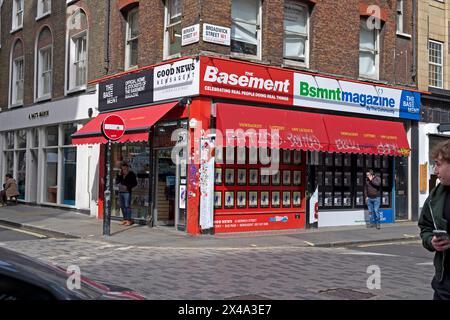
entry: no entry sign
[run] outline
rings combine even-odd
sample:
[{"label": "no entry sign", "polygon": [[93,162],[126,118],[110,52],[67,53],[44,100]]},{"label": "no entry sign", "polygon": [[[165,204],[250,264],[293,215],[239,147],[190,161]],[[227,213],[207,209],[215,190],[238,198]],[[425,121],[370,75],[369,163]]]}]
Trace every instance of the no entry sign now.
[{"label": "no entry sign", "polygon": [[116,115],[108,115],[104,120],[102,124],[102,132],[106,139],[113,141],[119,140],[123,135],[125,131],[125,125],[124,121],[120,116]]}]

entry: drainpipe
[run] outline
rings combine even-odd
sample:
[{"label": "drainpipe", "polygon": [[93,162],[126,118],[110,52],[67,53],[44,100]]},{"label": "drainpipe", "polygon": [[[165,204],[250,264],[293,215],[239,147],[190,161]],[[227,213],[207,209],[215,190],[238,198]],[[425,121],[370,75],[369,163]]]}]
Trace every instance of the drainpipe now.
[{"label": "drainpipe", "polygon": [[104,39],[105,37],[104,46],[104,63],[105,75],[109,75],[110,63],[110,40],[109,36],[110,32],[111,6],[111,0],[105,0],[105,8],[106,6],[105,15],[105,28]]},{"label": "drainpipe", "polygon": [[412,78],[413,80],[416,84],[418,87],[417,78],[417,36],[418,32],[417,27],[417,17],[418,19],[417,12],[417,0],[413,0],[412,2],[413,8],[413,30],[412,34],[413,52],[412,73]]}]

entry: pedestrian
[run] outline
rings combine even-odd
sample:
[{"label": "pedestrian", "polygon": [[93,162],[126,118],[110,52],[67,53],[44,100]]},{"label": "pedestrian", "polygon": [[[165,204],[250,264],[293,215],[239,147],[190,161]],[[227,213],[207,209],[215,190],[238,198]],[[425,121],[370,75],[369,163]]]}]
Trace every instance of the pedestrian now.
[{"label": "pedestrian", "polygon": [[7,203],[7,199],[12,197],[16,197],[20,195],[17,188],[17,184],[15,180],[11,174],[6,174],[5,177],[5,182],[3,185],[3,190],[0,191],[0,206],[5,206]]},{"label": "pedestrian", "polygon": [[[430,193],[424,204],[419,221],[420,234],[424,248],[435,253],[434,263],[435,271],[435,275],[432,281],[431,285],[434,291],[434,300],[450,300],[450,240],[448,234],[450,230],[450,139],[438,144],[432,152],[432,156],[435,162],[435,166],[434,170],[440,182]],[[435,230],[444,230],[441,235],[437,235],[432,232]]]},{"label": "pedestrian", "polygon": [[368,170],[366,173],[366,181],[364,190],[366,201],[368,208],[371,226],[373,221],[377,229],[380,229],[380,214],[379,210],[381,202],[381,196],[380,192],[381,186],[381,181],[380,177],[376,176],[373,170]]},{"label": "pedestrian", "polygon": [[133,224],[132,218],[131,205],[131,199],[132,189],[137,186],[137,179],[135,173],[129,169],[128,163],[122,161],[121,165],[121,169],[120,173],[116,176],[116,182],[119,188],[119,200],[121,211],[122,209],[123,221],[120,223],[123,225],[129,226]]}]

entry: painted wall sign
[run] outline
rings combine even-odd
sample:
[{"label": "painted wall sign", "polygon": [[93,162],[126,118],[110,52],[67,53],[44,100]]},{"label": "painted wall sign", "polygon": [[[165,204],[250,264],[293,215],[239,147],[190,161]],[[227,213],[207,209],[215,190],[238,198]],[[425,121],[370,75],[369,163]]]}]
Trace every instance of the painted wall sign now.
[{"label": "painted wall sign", "polygon": [[181,60],[170,64],[166,64],[155,67],[154,72],[154,101],[159,101],[182,97],[197,95],[199,94],[199,76],[200,70],[198,61],[194,59],[187,59],[185,60]]},{"label": "painted wall sign", "polygon": [[215,25],[204,23],[203,26],[203,41],[228,46],[230,46],[231,39],[230,35],[231,33],[231,29],[229,28]]},{"label": "painted wall sign", "polygon": [[200,26],[201,25],[198,24],[191,26],[182,29],[182,44],[180,45],[184,46],[199,42],[200,36]]},{"label": "painted wall sign", "polygon": [[103,112],[104,111],[118,109],[135,105],[140,105],[153,102],[153,70],[145,70],[140,72],[127,74],[121,77],[108,80],[99,84],[99,111]]},{"label": "painted wall sign", "polygon": [[29,114],[28,118],[31,120],[36,120],[34,119],[49,117],[49,110],[45,110],[47,111],[42,111],[31,113]]}]

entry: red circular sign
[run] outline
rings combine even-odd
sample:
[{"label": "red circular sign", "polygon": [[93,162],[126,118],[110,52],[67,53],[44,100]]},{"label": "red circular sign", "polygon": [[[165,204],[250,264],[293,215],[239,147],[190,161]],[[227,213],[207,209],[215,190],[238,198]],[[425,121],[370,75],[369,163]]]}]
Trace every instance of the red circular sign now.
[{"label": "red circular sign", "polygon": [[125,131],[125,125],[124,121],[120,116],[116,115],[109,115],[103,120],[102,127],[102,131],[105,137],[109,140],[115,141],[120,139],[123,135]]}]

